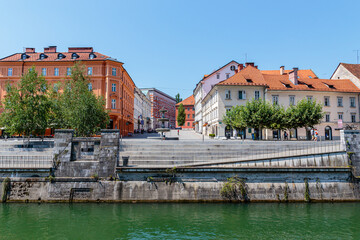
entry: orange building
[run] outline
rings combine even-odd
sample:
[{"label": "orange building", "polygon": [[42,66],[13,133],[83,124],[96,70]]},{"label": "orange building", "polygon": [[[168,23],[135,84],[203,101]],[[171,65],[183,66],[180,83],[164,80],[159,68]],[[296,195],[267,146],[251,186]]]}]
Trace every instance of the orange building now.
[{"label": "orange building", "polygon": [[[180,102],[176,104],[176,127],[182,127],[182,129],[194,129],[195,111],[194,106],[195,102],[194,97],[192,94],[191,96]],[[178,111],[178,107],[181,105],[179,104],[183,104],[185,111],[185,122],[184,126],[179,126],[177,121]]]},{"label": "orange building", "polygon": [[123,63],[110,57],[94,51],[92,47],[69,47],[67,52],[57,52],[56,46],[52,46],[44,48],[44,52],[36,52],[34,48],[26,48],[25,53],[16,53],[4,58],[0,59],[0,100],[3,100],[6,93],[6,87],[7,83],[15,83],[19,81],[22,75],[28,71],[28,69],[34,66],[37,72],[43,75],[50,85],[54,84],[70,77],[71,73],[71,68],[75,62],[81,61],[86,67],[87,74],[91,82],[90,86],[95,94],[103,96],[106,102],[106,107],[110,112],[110,123],[108,127],[112,129],[120,129],[120,133],[125,136],[133,132],[134,124],[133,125],[134,103],[134,89],[135,85],[127,71],[123,68]]}]

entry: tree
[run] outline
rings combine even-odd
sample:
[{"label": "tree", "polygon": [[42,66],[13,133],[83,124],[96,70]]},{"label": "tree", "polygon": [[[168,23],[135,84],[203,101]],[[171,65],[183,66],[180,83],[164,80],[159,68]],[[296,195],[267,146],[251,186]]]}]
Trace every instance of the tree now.
[{"label": "tree", "polygon": [[50,121],[49,122],[50,117],[51,101],[48,92],[48,86],[44,77],[43,76],[39,76],[34,67],[33,67],[28,70],[28,72],[22,76],[20,82],[16,85],[7,84],[7,92],[3,104],[4,111],[1,115],[0,119],[1,123],[9,134],[21,134],[30,137],[31,134],[45,135],[45,130],[49,127]]},{"label": "tree", "polygon": [[178,103],[182,101],[182,98],[180,98],[180,94],[178,94],[180,93],[176,94],[175,99],[177,104]]},{"label": "tree", "polygon": [[273,113],[271,104],[266,101],[260,99],[256,100],[252,100],[247,102],[243,109],[243,117],[244,121],[246,124],[246,126],[256,129],[260,129],[264,127],[268,127],[271,125],[272,121],[272,115]]},{"label": "tree", "polygon": [[307,99],[303,99],[297,103],[296,107],[289,108],[289,113],[288,115],[291,128],[312,127],[313,127],[321,122],[321,120],[324,116],[324,114],[322,110],[322,105],[313,100]]},{"label": "tree", "polygon": [[232,128],[239,129],[244,128],[246,127],[246,123],[245,123],[243,111],[244,111],[244,106],[237,106],[239,105],[232,107],[230,111],[227,111],[225,116],[223,118],[224,123],[227,125],[231,126]]},{"label": "tree", "polygon": [[80,63],[76,63],[72,68],[71,79],[62,84],[63,94],[55,93],[53,104],[55,125],[62,128],[72,128],[77,136],[91,136],[98,132],[101,128],[105,128],[109,122],[109,117],[108,112],[105,108],[105,101],[101,96],[97,97],[89,88],[90,81],[85,75],[85,66]]},{"label": "tree", "polygon": [[185,109],[182,103],[181,103],[178,108],[178,113],[177,120],[178,126],[183,126],[185,124],[185,120],[186,116],[185,113]]}]

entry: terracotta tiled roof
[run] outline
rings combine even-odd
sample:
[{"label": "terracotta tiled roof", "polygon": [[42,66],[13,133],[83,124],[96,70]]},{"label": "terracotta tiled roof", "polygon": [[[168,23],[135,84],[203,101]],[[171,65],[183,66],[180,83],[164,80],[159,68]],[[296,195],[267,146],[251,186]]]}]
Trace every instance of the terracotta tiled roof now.
[{"label": "terracotta tiled roof", "polygon": [[178,106],[181,104],[185,105],[183,106],[188,105],[194,105],[195,103],[194,97],[192,94],[191,96],[180,102],[175,105]]},{"label": "terracotta tiled roof", "polygon": [[264,74],[264,77],[269,90],[282,90],[291,91],[295,90],[304,91],[314,91],[337,92],[360,92],[360,89],[355,86],[350,80],[346,79],[331,80],[327,79],[298,78],[298,84],[294,85],[289,79],[288,75],[274,75]]},{"label": "terracotta tiled roof", "polygon": [[339,63],[342,65],[356,77],[359,79],[360,79],[360,64],[355,64]]},{"label": "terracotta tiled roof", "polygon": [[265,87],[266,83],[262,74],[261,75],[261,71],[256,68],[249,65],[239,72],[235,74],[231,77],[217,84],[218,85],[257,85],[261,85]]},{"label": "terracotta tiled roof", "polygon": [[[27,53],[25,54],[29,57],[24,60],[20,59],[23,53],[17,53],[4,58],[0,59],[0,62],[9,62],[7,61],[16,62],[20,61],[31,62],[42,62],[59,61],[59,62],[79,60],[85,61],[97,61],[102,60],[109,59],[117,61],[118,60],[112,59],[110,57],[97,52],[92,52],[94,53],[96,57],[92,59],[89,58],[89,52],[76,52],[76,53],[79,57],[75,59],[72,59],[72,56],[73,52],[57,52],[55,53],[44,53],[47,57],[41,60],[40,59],[40,54],[42,53]],[[59,59],[58,58],[59,53],[64,54],[65,58]]]},{"label": "terracotta tiled roof", "polygon": [[[310,69],[306,69],[304,70],[298,70],[298,76],[301,78],[309,78],[309,75],[312,78],[314,78],[318,76]],[[262,75],[263,74],[276,75],[280,75],[280,70],[261,70]],[[284,75],[288,75],[292,70],[284,70]]]}]

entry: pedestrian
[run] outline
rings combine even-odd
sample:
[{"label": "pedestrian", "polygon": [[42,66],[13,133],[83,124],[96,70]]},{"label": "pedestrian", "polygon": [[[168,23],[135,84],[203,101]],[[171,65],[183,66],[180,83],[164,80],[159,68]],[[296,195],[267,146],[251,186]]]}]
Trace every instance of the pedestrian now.
[{"label": "pedestrian", "polygon": [[179,135],[179,128],[177,131],[177,135]]},{"label": "pedestrian", "polygon": [[314,136],[314,141],[317,141],[318,139],[318,133],[317,129],[315,129]]},{"label": "pedestrian", "polygon": [[284,140],[288,140],[288,136],[287,131],[284,131]]},{"label": "pedestrian", "polygon": [[311,132],[311,140],[314,140],[314,129],[312,127]]}]

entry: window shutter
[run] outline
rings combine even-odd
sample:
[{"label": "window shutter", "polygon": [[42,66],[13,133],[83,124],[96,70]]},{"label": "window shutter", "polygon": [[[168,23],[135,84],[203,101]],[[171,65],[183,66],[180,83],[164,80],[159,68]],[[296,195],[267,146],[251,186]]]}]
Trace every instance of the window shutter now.
[{"label": "window shutter", "polygon": [[247,92],[243,91],[243,99],[246,99],[246,93]]}]

